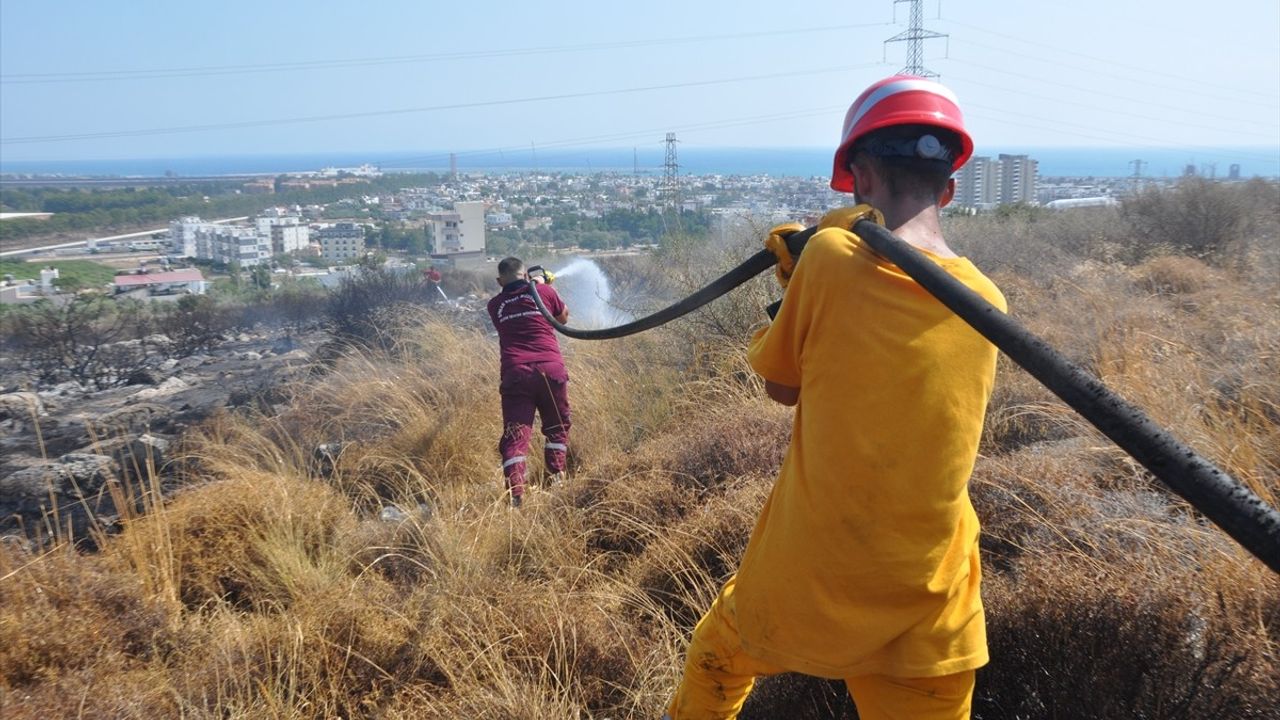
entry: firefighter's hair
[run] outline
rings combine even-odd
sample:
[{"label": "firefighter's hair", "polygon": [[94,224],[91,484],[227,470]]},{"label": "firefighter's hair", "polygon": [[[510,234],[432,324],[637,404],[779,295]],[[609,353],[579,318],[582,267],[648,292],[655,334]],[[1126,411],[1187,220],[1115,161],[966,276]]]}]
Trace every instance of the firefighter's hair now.
[{"label": "firefighter's hair", "polygon": [[859,139],[849,153],[849,163],[871,168],[886,181],[890,194],[905,195],[937,200],[943,192],[952,173],[950,160],[938,160],[916,157],[876,156],[863,149],[877,140],[887,141],[919,138],[923,134],[932,134],[954,155],[960,151],[961,145],[958,134],[944,128],[924,125],[900,125],[881,128],[871,132]]},{"label": "firefighter's hair", "polygon": [[506,257],[498,265],[498,270],[500,277],[511,278],[524,269],[524,264],[519,258],[513,257]]}]

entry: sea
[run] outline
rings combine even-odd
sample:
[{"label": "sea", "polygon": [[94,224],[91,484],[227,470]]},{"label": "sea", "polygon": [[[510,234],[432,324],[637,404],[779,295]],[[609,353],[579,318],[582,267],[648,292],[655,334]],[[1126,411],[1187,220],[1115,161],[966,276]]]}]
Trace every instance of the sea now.
[{"label": "sea", "polygon": [[[123,177],[270,175],[372,165],[386,172],[449,172],[452,157],[459,172],[489,173],[542,171],[568,173],[612,172],[663,175],[666,163],[665,149],[641,148],[536,148],[502,151],[434,151],[322,152],[299,154],[228,154],[203,156],[81,160],[0,160],[0,174]],[[976,154],[994,157],[1002,153],[1027,155],[1038,161],[1040,177],[1132,177],[1140,159],[1142,177],[1181,177],[1190,166],[1203,176],[1227,178],[1235,168],[1238,177],[1280,178],[1280,146],[1274,147],[1186,148],[978,147]],[[820,177],[830,174],[831,149],[819,148],[709,148],[676,146],[679,175],[750,175]]]}]

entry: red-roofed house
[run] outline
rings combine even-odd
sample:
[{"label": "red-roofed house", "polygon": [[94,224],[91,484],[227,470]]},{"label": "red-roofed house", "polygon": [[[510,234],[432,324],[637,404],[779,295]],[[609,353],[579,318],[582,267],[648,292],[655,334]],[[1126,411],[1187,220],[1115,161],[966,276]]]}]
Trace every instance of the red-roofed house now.
[{"label": "red-roofed house", "polygon": [[179,270],[118,275],[113,280],[114,289],[116,294],[144,291],[146,295],[155,296],[189,294],[204,294],[208,285],[199,269],[189,268]]}]

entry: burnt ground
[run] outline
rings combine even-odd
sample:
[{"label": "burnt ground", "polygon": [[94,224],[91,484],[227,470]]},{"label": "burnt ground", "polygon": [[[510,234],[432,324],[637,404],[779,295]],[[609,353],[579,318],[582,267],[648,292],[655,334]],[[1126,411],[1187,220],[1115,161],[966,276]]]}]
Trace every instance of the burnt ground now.
[{"label": "burnt ground", "polygon": [[3,374],[0,387],[0,533],[39,527],[55,505],[62,517],[80,526],[90,513],[109,522],[119,513],[111,504],[107,486],[110,479],[144,480],[149,462],[168,483],[174,471],[172,454],[185,431],[218,412],[256,404],[265,410],[281,399],[278,389],[284,382],[306,375],[328,335],[321,330],[290,336],[281,331],[266,330],[230,337],[211,352],[167,361],[129,378],[133,384],[94,391],[72,382],[41,390],[8,359],[1,359]]}]

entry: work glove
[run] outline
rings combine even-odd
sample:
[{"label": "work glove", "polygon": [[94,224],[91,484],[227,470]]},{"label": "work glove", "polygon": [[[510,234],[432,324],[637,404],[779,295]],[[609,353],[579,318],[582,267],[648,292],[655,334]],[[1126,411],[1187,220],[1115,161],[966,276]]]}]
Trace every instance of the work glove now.
[{"label": "work glove", "polygon": [[857,222],[864,219],[870,220],[879,225],[884,226],[885,220],[881,212],[868,204],[863,203],[855,206],[834,209],[825,214],[818,224],[819,230],[830,228],[838,228],[850,231]]},{"label": "work glove", "polygon": [[802,224],[795,222],[778,224],[770,230],[764,242],[765,248],[774,254],[778,261],[775,270],[775,274],[781,287],[786,288],[788,284],[795,265],[793,258],[786,243],[786,238],[796,232],[805,229]]}]

